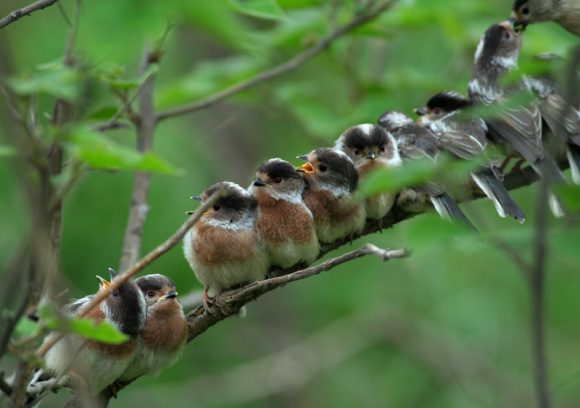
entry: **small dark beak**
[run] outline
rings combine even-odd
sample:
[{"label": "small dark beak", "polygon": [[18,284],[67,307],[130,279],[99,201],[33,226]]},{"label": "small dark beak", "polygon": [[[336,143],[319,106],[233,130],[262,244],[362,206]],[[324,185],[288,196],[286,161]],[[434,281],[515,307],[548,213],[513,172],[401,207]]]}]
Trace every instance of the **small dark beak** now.
[{"label": "small dark beak", "polygon": [[253,181],[253,185],[259,187],[266,186],[266,184],[261,178],[257,178]]},{"label": "small dark beak", "polygon": [[515,17],[513,16],[511,16],[508,21],[509,21],[512,26],[513,27],[514,27],[515,19]]},{"label": "small dark beak", "polygon": [[179,293],[175,291],[171,291],[165,296],[167,299],[172,298],[176,298],[178,294]]},{"label": "small dark beak", "polygon": [[414,111],[417,115],[421,116],[426,114],[426,111],[424,107],[420,108],[418,108],[414,109]]},{"label": "small dark beak", "polygon": [[301,156],[297,156],[297,158],[302,160],[308,162],[308,158],[307,155],[299,155]]},{"label": "small dark beak", "polygon": [[109,268],[111,279],[111,283],[113,279],[118,276],[118,272],[117,274],[112,268]]},{"label": "small dark beak", "polygon": [[204,199],[200,196],[194,196],[190,197],[190,198],[195,200],[201,203],[203,200]]},{"label": "small dark beak", "polygon": [[374,160],[377,156],[376,152],[373,151],[369,152],[366,156],[366,158]]}]

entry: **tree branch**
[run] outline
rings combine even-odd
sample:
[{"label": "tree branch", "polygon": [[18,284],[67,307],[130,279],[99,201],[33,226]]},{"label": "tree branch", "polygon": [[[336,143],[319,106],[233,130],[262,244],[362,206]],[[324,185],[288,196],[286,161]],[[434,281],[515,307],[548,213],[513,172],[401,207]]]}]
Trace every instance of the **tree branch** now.
[{"label": "tree branch", "polygon": [[288,61],[245,81],[232,86],[205,99],[180,107],[158,113],[157,119],[161,120],[180,115],[191,113],[198,110],[203,109],[222,101],[241,91],[272,78],[292,71],[311,58],[324,50],[334,41],[357,27],[362,25],[374,19],[391,6],[394,0],[386,0],[379,3],[379,5],[369,10],[364,14],[356,16],[353,20],[346,25],[335,30],[316,44],[302,53],[294,57]]},{"label": "tree branch", "polygon": [[[125,233],[122,256],[119,269],[122,273],[136,263],[140,256],[143,230],[146,218],[149,208],[147,204],[149,190],[151,177],[151,173],[139,171],[135,175],[135,179],[131,201],[129,218]],[[156,115],[153,104],[153,91],[155,74],[151,74],[143,84],[139,88],[136,93],[139,97],[139,103],[140,109],[137,126],[137,151],[143,153],[151,150],[153,142],[156,120]],[[156,61],[157,53],[146,52],[141,69],[141,74],[145,73],[150,64]],[[131,106],[129,100],[127,106]]]},{"label": "tree branch", "polygon": [[390,250],[383,250],[371,244],[366,244],[359,249],[347,253],[336,258],[331,258],[319,265],[281,276],[252,283],[242,288],[227,291],[216,297],[210,309],[212,314],[207,314],[202,306],[188,314],[187,318],[189,327],[188,342],[192,340],[220,321],[232,315],[236,315],[245,304],[255,300],[264,294],[289,283],[304,279],[332,269],[341,264],[368,255],[374,255],[385,261],[395,258],[402,258],[408,256],[404,249]]},{"label": "tree branch", "polygon": [[59,0],[40,0],[21,9],[12,12],[4,18],[0,20],[0,29],[1,29],[25,16],[29,15],[33,12],[51,6]]}]

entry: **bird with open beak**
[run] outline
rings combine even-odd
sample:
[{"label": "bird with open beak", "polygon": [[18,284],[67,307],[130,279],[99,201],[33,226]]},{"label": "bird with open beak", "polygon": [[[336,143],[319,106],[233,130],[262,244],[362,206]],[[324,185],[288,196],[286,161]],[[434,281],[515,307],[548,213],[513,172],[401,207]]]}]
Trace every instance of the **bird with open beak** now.
[{"label": "bird with open beak", "polygon": [[[96,323],[107,322],[113,325],[121,332],[129,336],[129,340],[120,344],[109,344],[71,334],[65,336],[49,349],[45,356],[46,367],[58,376],[69,374],[73,380],[73,388],[81,390],[88,390],[91,395],[95,395],[115,382],[132,361],[138,346],[139,336],[146,324],[146,304],[143,294],[135,282],[131,281],[124,282],[119,288],[111,292],[109,288],[110,282],[98,276],[100,284],[99,292],[108,292],[106,298],[98,305],[89,311],[84,318],[92,320]],[[90,295],[66,306],[65,310],[74,316],[96,296]],[[111,283],[117,278],[117,274],[110,268]]]},{"label": "bird with open beak", "polygon": [[568,31],[580,37],[580,2],[577,0],[515,0],[513,4],[510,20],[515,28],[525,29],[528,24],[550,21],[555,22]]},{"label": "bird with open beak", "polygon": [[[296,266],[306,266],[312,263],[319,255],[320,245],[317,237],[312,214],[302,199],[306,184],[301,174],[288,162],[278,158],[274,158],[264,162],[257,168],[256,176],[249,189],[256,199],[258,204],[256,227],[259,239],[264,246],[267,255],[272,266],[283,270]],[[284,273],[277,271],[273,274]]]},{"label": "bird with open beak", "polygon": [[[397,143],[401,156],[405,160],[427,159],[435,161],[439,153],[439,141],[430,130],[419,125],[406,113],[398,110],[391,110],[383,113],[378,120],[379,125],[383,127],[392,134]],[[431,203],[442,218],[449,219],[463,224],[473,230],[477,230],[453,198],[446,190],[444,186],[434,182],[429,182],[424,185],[418,186],[401,194],[396,204],[409,212],[409,207],[415,210],[423,210],[427,208],[417,208],[416,198],[412,191],[427,194]]]},{"label": "bird with open beak", "polygon": [[178,359],[186,343],[188,328],[181,304],[177,298],[177,293],[174,281],[168,277],[160,274],[152,274],[137,278],[135,282],[145,297],[147,308],[147,318],[145,327],[139,337],[139,346],[131,362],[119,378],[119,382],[129,382],[142,375],[148,375],[157,376],[166,367],[173,365]]},{"label": "bird with open beak", "polygon": [[[467,99],[461,95],[447,90],[431,97],[424,108],[415,109],[416,113],[420,114],[419,121],[437,137],[440,147],[456,157],[466,160],[473,160],[478,157],[485,155],[487,146],[486,132],[488,127],[481,118],[465,115],[462,109],[470,107]],[[470,174],[474,189],[482,191],[493,203],[498,213],[501,217],[511,216],[521,223],[525,221],[526,217],[524,213],[502,183],[503,177],[498,161],[494,159],[487,158],[483,163],[484,168]]]},{"label": "bird with open beak", "polygon": [[[334,145],[335,150],[344,152],[353,162],[358,173],[360,181],[372,170],[377,169],[390,169],[400,167],[402,162],[397,145],[392,135],[380,127],[372,124],[361,124],[350,128],[343,132]],[[381,219],[386,216],[393,206],[398,192],[389,191],[367,198],[365,201],[366,218],[379,221],[379,226],[382,226]]]},{"label": "bird with open beak", "polygon": [[302,173],[308,187],[303,194],[303,200],[312,213],[318,239],[322,243],[330,243],[340,239],[348,238],[352,240],[353,236],[362,231],[365,225],[366,214],[362,200],[355,192],[358,182],[358,174],[351,159],[343,152],[324,147],[315,149],[306,155],[298,156],[305,164],[296,169]]},{"label": "bird with open beak", "polygon": [[201,217],[185,235],[183,241],[184,254],[199,281],[204,285],[203,304],[206,311],[210,313],[211,296],[220,294],[226,290],[244,285],[265,278],[269,267],[269,259],[258,239],[256,228],[257,202],[253,195],[235,183],[227,182],[220,182],[209,187],[199,196],[191,197],[203,203],[214,193],[223,189],[224,193],[218,201],[208,210]]}]

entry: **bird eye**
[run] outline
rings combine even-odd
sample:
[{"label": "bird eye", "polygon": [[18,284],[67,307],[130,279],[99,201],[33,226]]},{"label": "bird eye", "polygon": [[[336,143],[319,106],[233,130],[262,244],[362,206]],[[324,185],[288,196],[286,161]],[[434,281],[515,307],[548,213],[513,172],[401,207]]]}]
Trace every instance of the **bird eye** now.
[{"label": "bird eye", "polygon": [[282,182],[282,178],[278,177],[279,178],[275,178],[274,181],[273,179],[274,183],[280,183]]},{"label": "bird eye", "polygon": [[504,31],[503,36],[504,39],[507,40],[511,38],[511,33],[510,35],[509,31]]},{"label": "bird eye", "polygon": [[112,294],[114,297],[118,297],[119,295],[119,290],[114,290],[116,291],[112,292]]},{"label": "bird eye", "polygon": [[155,296],[155,291],[151,290],[147,292],[147,296],[150,297],[150,298]]},{"label": "bird eye", "polygon": [[327,170],[328,169],[327,165],[321,164],[319,166],[319,170],[323,172]]},{"label": "bird eye", "polygon": [[218,211],[221,209],[221,205],[217,204],[216,204],[212,206],[213,210],[217,212]]},{"label": "bird eye", "polygon": [[385,145],[381,145],[379,150],[382,152],[385,152],[386,148],[385,149]]},{"label": "bird eye", "polygon": [[528,6],[524,6],[526,7],[523,7],[522,12],[522,14],[526,15],[529,14],[530,10]]},{"label": "bird eye", "polygon": [[354,149],[353,151],[354,155],[359,155],[360,153],[361,152],[357,149]]},{"label": "bird eye", "polygon": [[434,115],[438,116],[442,114],[443,110],[440,108],[434,108],[432,112]]}]

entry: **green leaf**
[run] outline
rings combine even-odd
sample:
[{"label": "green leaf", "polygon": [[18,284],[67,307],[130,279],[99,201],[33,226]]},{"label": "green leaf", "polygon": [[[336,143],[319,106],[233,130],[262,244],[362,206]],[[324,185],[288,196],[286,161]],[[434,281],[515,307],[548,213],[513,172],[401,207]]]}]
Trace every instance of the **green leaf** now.
[{"label": "green leaf", "polygon": [[69,129],[67,134],[60,136],[66,140],[71,150],[79,159],[95,169],[118,170],[131,170],[148,171],[169,174],[176,174],[177,170],[159,156],[152,152],[141,154],[130,148],[118,145],[108,139],[102,134],[93,130],[86,126],[79,126]]},{"label": "green leaf", "polygon": [[111,119],[117,112],[119,108],[112,106],[106,106],[100,108],[93,112],[87,115],[85,119],[89,121],[93,120],[94,121],[103,121]]},{"label": "green leaf", "polygon": [[275,0],[229,0],[229,2],[234,8],[243,13],[254,17],[266,19],[278,20],[284,18],[284,14],[283,11]]},{"label": "green leaf", "polygon": [[372,171],[360,182],[360,191],[363,196],[371,196],[384,191],[397,191],[403,188],[423,183],[435,177],[435,165],[433,161],[428,159],[421,159],[405,163],[404,167],[391,169],[379,168]]},{"label": "green leaf", "polygon": [[114,326],[107,322],[101,322],[97,324],[91,319],[83,319],[70,316],[65,316],[57,314],[52,305],[46,305],[39,310],[39,314],[45,325],[49,329],[54,330],[58,330],[63,332],[76,334],[105,343],[118,344],[129,340],[129,336],[121,332]]},{"label": "green leaf", "polygon": [[17,94],[26,96],[41,93],[45,93],[73,102],[78,99],[80,92],[79,83],[81,79],[81,75],[77,72],[69,68],[61,67],[58,69],[50,70],[46,70],[34,73],[31,77],[25,78],[10,78],[8,82],[10,86]]},{"label": "green leaf", "polygon": [[15,328],[15,333],[20,336],[25,335],[29,335],[33,333],[36,329],[38,326],[38,324],[30,319],[26,316],[22,316],[24,317],[21,317],[17,324]]}]

